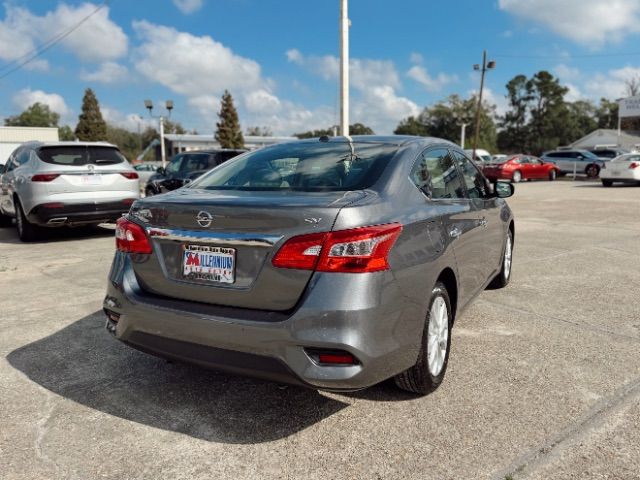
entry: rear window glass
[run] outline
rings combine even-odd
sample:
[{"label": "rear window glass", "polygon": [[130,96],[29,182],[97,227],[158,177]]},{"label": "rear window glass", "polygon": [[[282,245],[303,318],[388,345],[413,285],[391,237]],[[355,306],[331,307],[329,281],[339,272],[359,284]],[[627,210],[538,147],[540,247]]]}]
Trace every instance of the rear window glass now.
[{"label": "rear window glass", "polygon": [[43,147],[38,150],[38,157],[43,161],[51,164],[73,166],[83,166],[88,164],[101,165],[118,164],[126,161],[125,157],[116,149],[112,147],[90,146],[67,146]]},{"label": "rear window glass", "polygon": [[247,154],[227,162],[191,184],[191,188],[197,188],[215,190],[282,190],[313,191],[332,190],[339,191],[358,190],[367,188],[375,183],[397,150],[397,146],[380,144],[352,143],[353,151],[346,142],[334,143],[319,143],[307,143],[276,145]]}]

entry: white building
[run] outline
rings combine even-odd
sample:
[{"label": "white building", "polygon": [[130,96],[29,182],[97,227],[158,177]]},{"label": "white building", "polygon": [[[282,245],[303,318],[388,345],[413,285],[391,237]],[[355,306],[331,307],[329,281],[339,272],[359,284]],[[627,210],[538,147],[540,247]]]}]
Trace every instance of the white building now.
[{"label": "white building", "polygon": [[[165,134],[165,142],[167,157],[169,158],[176,154],[184,151],[210,149],[217,149],[221,148],[219,143],[215,139],[213,135],[190,134]],[[269,145],[297,140],[297,137],[257,136],[244,136],[245,144],[246,148],[252,150]]]},{"label": "white building", "polygon": [[29,141],[59,141],[59,133],[58,128],[32,127],[14,127],[0,126],[0,164],[5,164],[8,158],[13,151],[23,143]]},{"label": "white building", "polygon": [[612,146],[617,146],[629,151],[640,150],[640,132],[626,132],[622,131],[618,137],[618,130],[610,129],[598,129],[572,143],[569,147],[577,149],[593,149],[597,147]]}]

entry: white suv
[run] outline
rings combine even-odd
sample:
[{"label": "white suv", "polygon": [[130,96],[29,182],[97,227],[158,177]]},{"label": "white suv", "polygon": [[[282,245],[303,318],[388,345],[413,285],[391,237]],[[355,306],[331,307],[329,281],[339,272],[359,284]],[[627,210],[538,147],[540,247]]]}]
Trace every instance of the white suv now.
[{"label": "white suv", "polygon": [[19,236],[22,241],[32,241],[37,239],[41,227],[53,227],[67,225],[95,224],[113,221],[128,211],[131,204],[140,197],[138,175],[126,159],[114,145],[101,142],[28,142],[16,149],[9,158],[4,168],[0,167],[0,223],[8,224],[14,216]]}]

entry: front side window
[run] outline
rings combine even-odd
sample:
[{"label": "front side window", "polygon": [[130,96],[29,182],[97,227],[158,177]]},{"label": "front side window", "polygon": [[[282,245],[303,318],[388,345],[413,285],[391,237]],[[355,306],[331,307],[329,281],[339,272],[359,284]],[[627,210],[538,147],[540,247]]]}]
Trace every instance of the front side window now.
[{"label": "front side window", "polygon": [[180,171],[185,155],[177,155],[167,164],[166,169],[166,173],[169,174],[176,174]]},{"label": "front side window", "polygon": [[463,185],[453,160],[448,149],[434,149],[423,152],[416,163],[411,174],[411,180],[424,194],[433,199],[446,199],[465,198]]},{"label": "front side window", "polygon": [[485,179],[470,159],[458,152],[454,151],[453,155],[460,170],[470,198],[485,198],[487,195],[487,185]]},{"label": "front side window", "polygon": [[353,142],[321,142],[313,143],[305,142],[297,144],[281,144],[255,151],[224,163],[219,167],[192,183],[190,187],[211,190],[241,190],[246,191],[271,190],[320,191],[326,190],[337,191],[359,190],[371,187],[378,179],[396,152],[398,147],[393,145]]},{"label": "front side window", "polygon": [[215,166],[214,157],[208,154],[187,154],[184,158],[182,166],[182,170],[186,172],[193,172],[198,171],[207,170]]}]

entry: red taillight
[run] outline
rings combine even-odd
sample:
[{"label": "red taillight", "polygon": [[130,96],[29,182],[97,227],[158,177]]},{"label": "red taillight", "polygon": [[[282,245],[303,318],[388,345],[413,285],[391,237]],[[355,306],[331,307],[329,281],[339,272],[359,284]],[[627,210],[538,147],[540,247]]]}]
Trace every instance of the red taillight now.
[{"label": "red taillight", "polygon": [[61,175],[57,174],[36,174],[31,177],[31,181],[34,182],[50,182],[59,177]]},{"label": "red taillight", "polygon": [[307,270],[311,270],[315,269],[319,256],[328,233],[318,233],[294,237],[287,241],[280,249],[272,261],[273,265],[280,268],[290,268]]},{"label": "red taillight", "polygon": [[144,229],[137,224],[130,221],[123,217],[117,219],[115,235],[116,241],[116,247],[119,251],[127,253],[149,254],[152,253],[152,248],[148,238]]},{"label": "red taillight", "polygon": [[640,163],[634,162],[633,162],[629,165],[629,169],[634,169],[640,166]]},{"label": "red taillight", "polygon": [[121,175],[130,180],[137,179],[139,178],[139,175],[135,172],[121,172]]},{"label": "red taillight", "polygon": [[48,203],[42,204],[40,206],[41,208],[52,209],[57,209],[64,208],[65,206],[65,204],[60,202],[50,202],[52,203]]},{"label": "red taillight", "polygon": [[380,271],[388,269],[388,253],[401,232],[402,228],[401,224],[389,224],[355,229],[306,235],[295,237],[286,242],[273,259],[273,265],[280,268],[292,268],[328,272],[359,273]]},{"label": "red taillight", "polygon": [[318,359],[320,363],[329,364],[348,365],[352,365],[356,363],[355,358],[350,354],[332,354],[328,353],[326,354],[319,354]]},{"label": "red taillight", "polygon": [[125,199],[121,201],[123,202],[122,203],[126,205],[132,205],[135,201],[137,199]]}]

